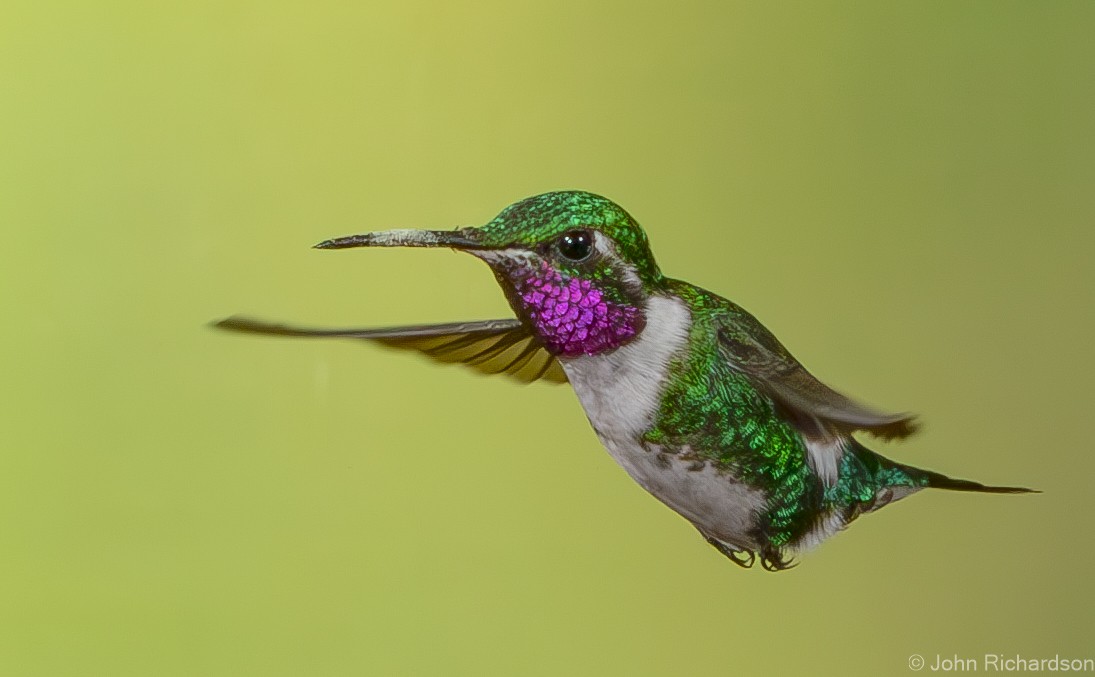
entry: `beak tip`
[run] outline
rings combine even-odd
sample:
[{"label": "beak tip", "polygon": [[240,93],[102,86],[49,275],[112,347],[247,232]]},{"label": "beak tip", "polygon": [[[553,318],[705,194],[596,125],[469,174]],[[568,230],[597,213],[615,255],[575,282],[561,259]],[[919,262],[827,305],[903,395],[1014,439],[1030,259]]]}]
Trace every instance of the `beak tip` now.
[{"label": "beak tip", "polygon": [[360,237],[350,236],[352,237],[338,238],[325,240],[314,245],[312,248],[321,250],[332,249],[338,249],[356,246],[360,246],[364,243],[359,243]]}]

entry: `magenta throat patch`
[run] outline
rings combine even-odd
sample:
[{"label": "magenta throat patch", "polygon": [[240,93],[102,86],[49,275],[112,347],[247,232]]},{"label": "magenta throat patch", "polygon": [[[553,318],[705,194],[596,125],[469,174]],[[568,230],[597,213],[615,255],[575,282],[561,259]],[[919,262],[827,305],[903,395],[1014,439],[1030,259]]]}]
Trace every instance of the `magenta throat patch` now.
[{"label": "magenta throat patch", "polygon": [[541,268],[537,273],[514,281],[519,298],[545,346],[552,354],[567,357],[596,354],[619,347],[633,337],[641,327],[642,318],[639,308],[610,301],[589,279],[571,278],[566,280],[546,262]]}]

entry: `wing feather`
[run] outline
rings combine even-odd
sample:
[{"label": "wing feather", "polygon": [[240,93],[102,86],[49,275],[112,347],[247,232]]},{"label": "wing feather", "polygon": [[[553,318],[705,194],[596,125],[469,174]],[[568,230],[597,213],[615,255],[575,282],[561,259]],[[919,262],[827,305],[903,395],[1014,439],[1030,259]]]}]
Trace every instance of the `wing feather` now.
[{"label": "wing feather", "polygon": [[440,362],[464,364],[486,374],[503,373],[525,383],[541,379],[555,383],[564,383],[568,380],[560,365],[526,326],[516,319],[508,319],[370,329],[326,329],[304,328],[236,316],[217,322],[214,326],[226,330],[267,335],[319,338],[348,338],[372,341],[393,348],[414,350]]},{"label": "wing feather", "polygon": [[907,437],[917,429],[914,415],[907,413],[885,413],[857,402],[830,388],[807,371],[772,334],[751,315],[742,309],[736,307],[722,318],[718,330],[720,351],[730,365],[750,378],[757,386],[786,410],[797,425],[807,433],[822,432],[827,427],[846,433],[862,429],[886,439]]}]

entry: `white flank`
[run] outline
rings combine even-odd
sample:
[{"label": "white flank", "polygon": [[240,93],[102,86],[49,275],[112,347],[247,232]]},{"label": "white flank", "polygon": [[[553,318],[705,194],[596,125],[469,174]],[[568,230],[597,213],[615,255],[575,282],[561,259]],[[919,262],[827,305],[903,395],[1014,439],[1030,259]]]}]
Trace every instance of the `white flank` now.
[{"label": "white flank", "polygon": [[[818,439],[804,438],[807,451],[807,460],[825,488],[834,486],[839,478],[839,466],[844,454],[845,438],[838,436],[834,438]],[[814,527],[791,546],[796,552],[802,553],[810,550],[846,526],[843,515],[838,511],[831,511],[819,516],[819,521]]]},{"label": "white flank", "polygon": [[[800,553],[810,550],[848,525],[841,510],[831,510],[819,517],[819,522],[805,535],[792,545],[792,549]],[[872,512],[922,489],[924,487],[889,487],[876,492],[874,502],[862,509],[864,513]]]},{"label": "white flank", "polygon": [[846,526],[843,516],[837,511],[831,511],[819,518],[818,524],[797,541],[790,546],[795,552],[802,553],[809,551],[831,536],[838,532]]},{"label": "white flank", "polygon": [[839,465],[844,453],[845,438],[841,437],[837,437],[820,440],[805,438],[808,460],[811,466],[826,487],[831,487],[837,482],[839,474]]}]

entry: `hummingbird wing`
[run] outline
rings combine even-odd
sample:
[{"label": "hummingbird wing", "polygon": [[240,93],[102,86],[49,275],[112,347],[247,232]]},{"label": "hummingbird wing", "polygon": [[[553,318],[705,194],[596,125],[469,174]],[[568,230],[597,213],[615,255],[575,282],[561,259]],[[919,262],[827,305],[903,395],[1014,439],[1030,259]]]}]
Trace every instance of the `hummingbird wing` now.
[{"label": "hummingbird wing", "polygon": [[818,426],[834,428],[846,434],[862,429],[885,439],[904,438],[914,433],[917,427],[912,413],[884,413],[854,401],[824,384],[806,370],[775,337],[770,331],[744,309],[735,306],[721,316],[718,328],[719,350],[731,367],[744,374],[762,391],[787,410],[796,425],[806,433],[824,432]]},{"label": "hummingbird wing", "polygon": [[563,384],[568,380],[559,362],[547,352],[532,331],[515,318],[483,321],[370,329],[318,329],[296,327],[236,316],[214,323],[217,328],[240,332],[293,337],[364,339],[395,348],[415,350],[441,362],[461,362],[486,374],[505,373],[525,383],[541,380]]}]

